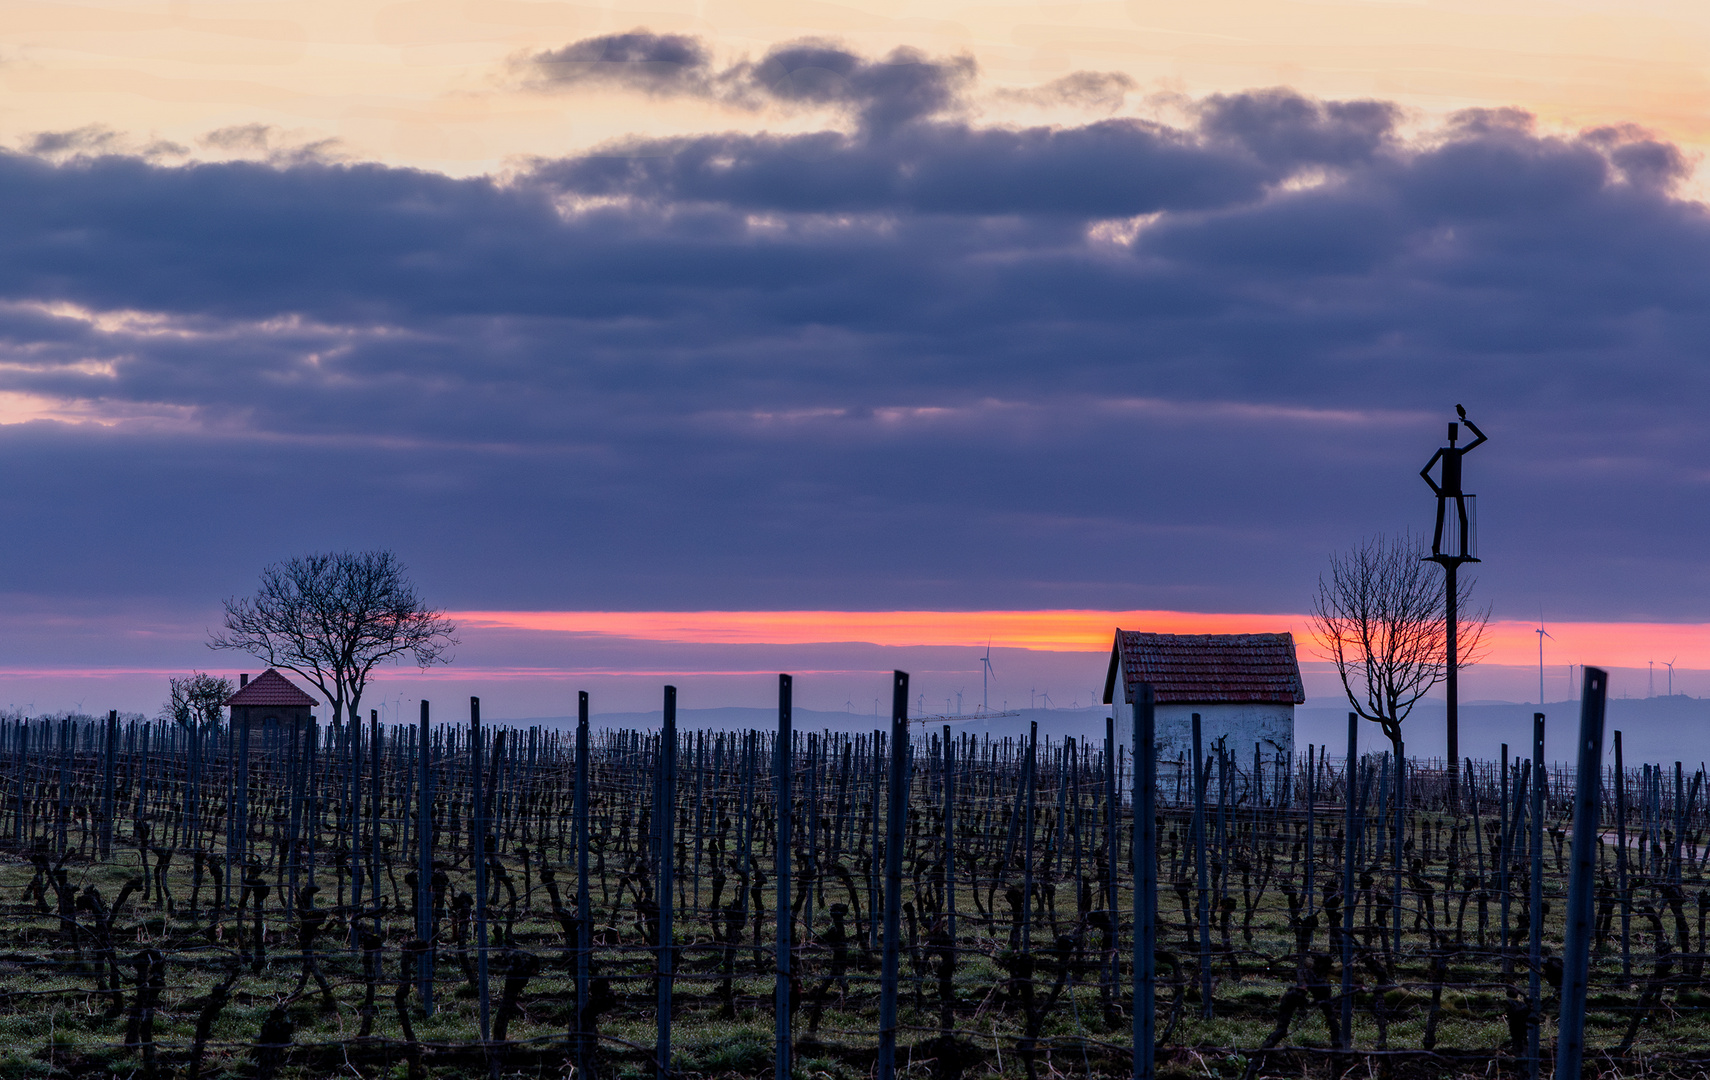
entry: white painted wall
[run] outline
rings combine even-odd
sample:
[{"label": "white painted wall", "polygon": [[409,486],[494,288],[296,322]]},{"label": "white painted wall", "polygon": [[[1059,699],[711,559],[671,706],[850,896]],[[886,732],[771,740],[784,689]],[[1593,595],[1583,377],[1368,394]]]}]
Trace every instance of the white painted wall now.
[{"label": "white painted wall", "polygon": [[1160,762],[1174,760],[1179,754],[1192,755],[1192,713],[1201,715],[1202,746],[1207,754],[1219,738],[1226,739],[1225,746],[1243,767],[1251,764],[1255,743],[1259,746],[1261,756],[1268,765],[1280,751],[1291,761],[1294,750],[1294,708],[1292,704],[1243,703],[1239,704],[1170,704],[1155,706],[1156,734]]},{"label": "white painted wall", "polygon": [[[1207,703],[1203,704],[1160,704],[1155,707],[1155,729],[1160,764],[1174,761],[1179,754],[1192,758],[1192,713],[1200,713],[1203,750],[1208,755],[1219,737],[1226,739],[1225,745],[1241,766],[1250,767],[1255,744],[1268,766],[1280,751],[1291,761],[1294,751],[1294,707],[1292,703],[1250,703],[1228,704]],[[1117,730],[1127,737],[1126,714],[1119,718]],[[1116,688],[1118,696],[1125,697],[1125,688],[1119,679]]]}]

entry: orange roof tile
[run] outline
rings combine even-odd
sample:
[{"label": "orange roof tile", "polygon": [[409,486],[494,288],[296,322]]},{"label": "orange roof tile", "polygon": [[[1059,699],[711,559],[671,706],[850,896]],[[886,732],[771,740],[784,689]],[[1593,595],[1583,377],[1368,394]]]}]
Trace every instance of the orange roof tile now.
[{"label": "orange roof tile", "polygon": [[1306,700],[1291,633],[1186,635],[1124,631],[1117,629],[1104,699],[1111,703],[1119,668],[1131,701],[1139,683],[1151,683],[1157,703],[1302,703]]},{"label": "orange roof tile", "polygon": [[271,667],[227,699],[226,706],[249,707],[314,707],[318,702]]}]

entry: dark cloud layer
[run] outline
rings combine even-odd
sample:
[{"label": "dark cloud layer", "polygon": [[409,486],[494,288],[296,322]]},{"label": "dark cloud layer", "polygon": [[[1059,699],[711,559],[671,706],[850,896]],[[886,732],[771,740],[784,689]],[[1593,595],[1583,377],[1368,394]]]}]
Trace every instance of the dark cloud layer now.
[{"label": "dark cloud layer", "polygon": [[[1325,554],[1368,533],[1428,523],[1431,504],[1416,474],[1460,400],[1493,438],[1468,464],[1483,507],[1485,583],[1500,615],[1702,618],[1706,377],[1710,221],[1674,189],[1686,173],[1679,151],[1628,129],[1548,136],[1514,113],[1471,113],[1420,140],[1404,138],[1387,103],[1317,101],[1281,90],[1203,99],[1185,127],[1114,118],[1067,128],[979,127],[956,117],[971,69],[899,53],[880,61],[817,44],[781,46],[739,71],[749,91],[849,107],[849,131],[667,139],[532,165],[513,177],[464,179],[370,164],[159,164],[131,156],[0,156],[0,392],[57,400],[58,419],[1,427],[4,592],[44,595],[220,596],[247,587],[262,561],[336,543],[396,546],[444,603],[488,607],[1187,607],[1300,611]],[[623,35],[554,52],[561,75],[712,94],[736,82],[695,40]]]}]

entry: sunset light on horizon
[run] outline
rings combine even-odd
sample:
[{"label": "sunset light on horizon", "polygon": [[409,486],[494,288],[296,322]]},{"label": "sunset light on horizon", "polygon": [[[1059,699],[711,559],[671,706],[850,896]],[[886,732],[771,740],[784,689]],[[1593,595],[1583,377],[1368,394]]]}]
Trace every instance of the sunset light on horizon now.
[{"label": "sunset light on horizon", "polygon": [[[1293,633],[1302,648],[1302,660],[1318,659],[1308,615],[1206,613],[1173,611],[1013,610],[1009,611],[709,611],[675,612],[464,611],[450,613],[461,625],[490,629],[515,629],[577,635],[602,635],[646,641],[721,644],[795,644],[857,642],[886,646],[1001,647],[1053,652],[1084,652],[1109,648],[1114,628],[1176,634]],[[1664,659],[1683,669],[1710,668],[1710,623],[1544,623],[1546,663],[1589,663],[1611,667],[1641,667]],[[1475,662],[1535,668],[1539,658],[1538,622],[1491,620]]]}]

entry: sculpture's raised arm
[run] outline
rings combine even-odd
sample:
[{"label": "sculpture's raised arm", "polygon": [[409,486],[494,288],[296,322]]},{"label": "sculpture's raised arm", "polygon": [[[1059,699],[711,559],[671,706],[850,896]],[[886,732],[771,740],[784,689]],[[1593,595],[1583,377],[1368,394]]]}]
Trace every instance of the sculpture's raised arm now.
[{"label": "sculpture's raised arm", "polygon": [[1463,415],[1462,424],[1475,435],[1475,439],[1460,450],[1464,454],[1486,441],[1486,437],[1477,426]]}]

